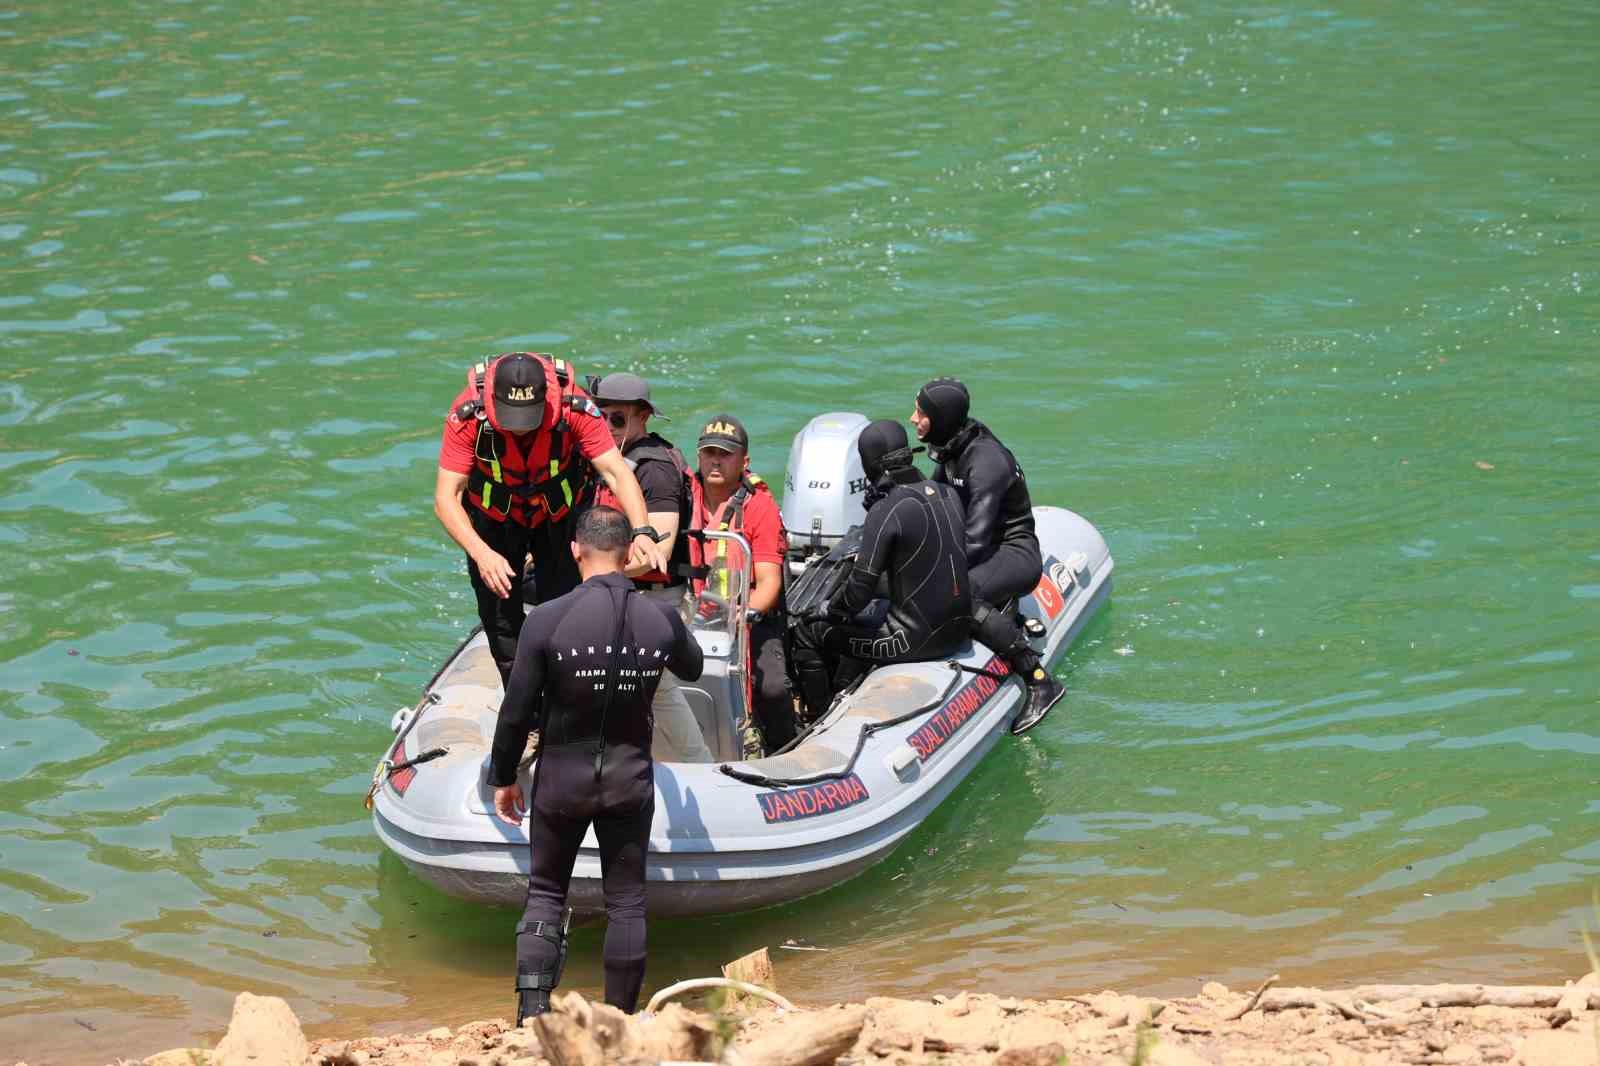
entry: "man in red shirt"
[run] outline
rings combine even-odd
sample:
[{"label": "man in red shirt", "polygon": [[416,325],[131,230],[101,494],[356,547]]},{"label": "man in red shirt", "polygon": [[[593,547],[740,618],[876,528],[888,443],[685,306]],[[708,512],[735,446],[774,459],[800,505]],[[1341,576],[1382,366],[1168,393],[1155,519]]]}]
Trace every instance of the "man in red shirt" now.
[{"label": "man in red shirt", "polygon": [[[718,415],[704,425],[698,443],[698,472],[693,483],[694,513],[692,528],[728,530],[742,533],[751,544],[754,583],[749,596],[750,648],[753,714],[767,752],[775,751],[794,738],[798,727],[787,678],[783,642],[785,626],[782,588],[786,539],[777,502],[763,481],[747,471],[748,435],[740,422],[730,415]],[[712,563],[712,574],[698,585],[702,588],[718,579],[718,570],[737,572],[743,565],[739,550],[722,540],[690,545],[695,564]]]},{"label": "man in red shirt", "polygon": [[637,481],[618,450],[596,405],[572,383],[570,369],[546,356],[520,352],[502,355],[468,373],[468,385],[456,398],[444,427],[434,498],[434,510],[445,530],[469,556],[469,574],[489,647],[504,682],[509,676],[524,615],[524,560],[530,553],[535,563],[533,603],[541,603],[574,589],[580,580],[570,549],[572,525],[591,494],[590,466],[605,480],[634,529],[629,562],[664,565]]}]

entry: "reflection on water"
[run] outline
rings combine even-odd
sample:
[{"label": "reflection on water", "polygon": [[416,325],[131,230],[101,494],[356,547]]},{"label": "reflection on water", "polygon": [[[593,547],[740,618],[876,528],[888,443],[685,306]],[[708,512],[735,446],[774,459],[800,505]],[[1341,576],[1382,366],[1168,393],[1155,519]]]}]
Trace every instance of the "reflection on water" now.
[{"label": "reflection on water", "polygon": [[[513,913],[475,910],[430,893],[378,848],[359,803],[393,708],[410,702],[473,615],[459,560],[427,510],[439,421],[467,366],[498,349],[554,348],[587,371],[627,366],[650,377],[677,431],[732,404],[752,432],[756,469],[778,476],[792,434],[823,408],[902,416],[922,379],[955,371],[1026,466],[1036,499],[1080,509],[1104,531],[1119,565],[1117,597],[1068,658],[1070,698],[1039,731],[1005,744],[892,859],[835,892],[765,913],[652,926],[651,986],[707,972],[738,952],[796,937],[828,951],[779,951],[779,981],[801,1001],[986,985],[1020,995],[1101,987],[1187,992],[1196,980],[1557,979],[1579,968],[1576,929],[1600,870],[1590,643],[1600,576],[1593,521],[1595,265],[1586,228],[1597,192],[1585,119],[1600,107],[1578,3],[1351,13],[1146,4],[929,13],[869,2],[810,8],[393,9],[377,21],[335,8],[42,6],[0,13],[11,60],[0,82],[0,781],[0,1044],[37,1063],[93,1061],[216,1037],[238,989],[287,995],[314,1029],[424,1027],[508,1009]],[[597,990],[599,929],[579,931],[568,981]]]}]

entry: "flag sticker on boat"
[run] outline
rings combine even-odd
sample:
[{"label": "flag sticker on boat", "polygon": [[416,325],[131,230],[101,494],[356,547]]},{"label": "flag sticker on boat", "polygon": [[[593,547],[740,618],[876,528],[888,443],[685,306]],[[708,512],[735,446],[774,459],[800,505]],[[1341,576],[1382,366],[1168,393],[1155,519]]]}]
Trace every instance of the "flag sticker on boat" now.
[{"label": "flag sticker on boat", "polygon": [[1045,572],[1038,576],[1038,583],[1034,587],[1034,602],[1038,604],[1038,610],[1045,611],[1045,618],[1054,619],[1068,603],[1063,594],[1068,590],[1066,584],[1062,584],[1061,577],[1066,571],[1066,565],[1052,555],[1045,555]]},{"label": "flag sticker on boat", "polygon": [[[919,761],[925,763],[972,719],[1003,682],[1003,676],[1010,672],[1006,662],[998,656],[993,656],[981,668],[985,673],[976,675],[922,725],[907,738],[907,742],[917,754]],[[998,680],[990,674],[1003,675]]]},{"label": "flag sticker on boat", "polygon": [[859,775],[852,773],[840,780],[814,785],[761,793],[757,797],[766,824],[786,822],[833,813],[866,801],[870,796]]}]

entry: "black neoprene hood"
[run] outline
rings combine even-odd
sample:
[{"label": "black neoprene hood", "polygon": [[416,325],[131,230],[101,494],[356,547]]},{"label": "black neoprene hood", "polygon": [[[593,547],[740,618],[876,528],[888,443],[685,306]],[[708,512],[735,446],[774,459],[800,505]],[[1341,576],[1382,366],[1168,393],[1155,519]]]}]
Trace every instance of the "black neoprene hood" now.
[{"label": "black neoprene hood", "polygon": [[917,405],[930,421],[930,428],[926,437],[928,443],[938,445],[948,442],[967,420],[970,406],[970,396],[964,384],[955,378],[937,378],[923,385],[917,395]]},{"label": "black neoprene hood", "polygon": [[[900,422],[892,420],[879,420],[871,423],[863,430],[858,440],[858,449],[863,465],[864,472],[869,480],[875,482],[882,476],[886,469],[910,464],[909,444],[905,428]],[[897,462],[901,457],[892,455],[896,452],[904,452],[903,461]]]}]

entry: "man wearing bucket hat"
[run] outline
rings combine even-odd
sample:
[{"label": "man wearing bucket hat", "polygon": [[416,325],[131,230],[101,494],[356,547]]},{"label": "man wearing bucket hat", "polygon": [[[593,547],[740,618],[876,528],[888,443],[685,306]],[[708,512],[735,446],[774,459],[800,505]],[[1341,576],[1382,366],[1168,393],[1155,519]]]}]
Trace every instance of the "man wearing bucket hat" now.
[{"label": "man wearing bucket hat", "polygon": [[[630,547],[630,563],[660,567],[665,561],[648,523],[643,495],[592,400],[574,383],[572,370],[564,361],[536,353],[507,353],[473,367],[444,424],[434,498],[434,510],[445,530],[468,555],[470,578],[488,645],[504,684],[509,675],[524,617],[524,598],[539,604],[572,590],[581,580],[570,550],[573,521],[592,496],[592,473],[597,472],[614,493],[635,534]],[[525,598],[524,562],[530,554],[534,562],[533,595]]]},{"label": "man wearing bucket hat", "polygon": [[[652,402],[648,383],[636,374],[619,372],[589,379],[589,392],[607,420],[612,438],[638,482],[644,497],[649,525],[662,536],[661,549],[670,562],[665,570],[640,564],[628,567],[626,572],[642,595],[676,614],[687,590],[688,538],[679,534],[689,528],[692,508],[692,472],[680,450],[647,426],[652,417],[670,421]],[[651,708],[655,722],[651,756],[660,761],[709,762],[713,759],[691,707],[670,670],[662,673]],[[602,486],[597,493],[598,504],[616,506],[614,494]]]}]

